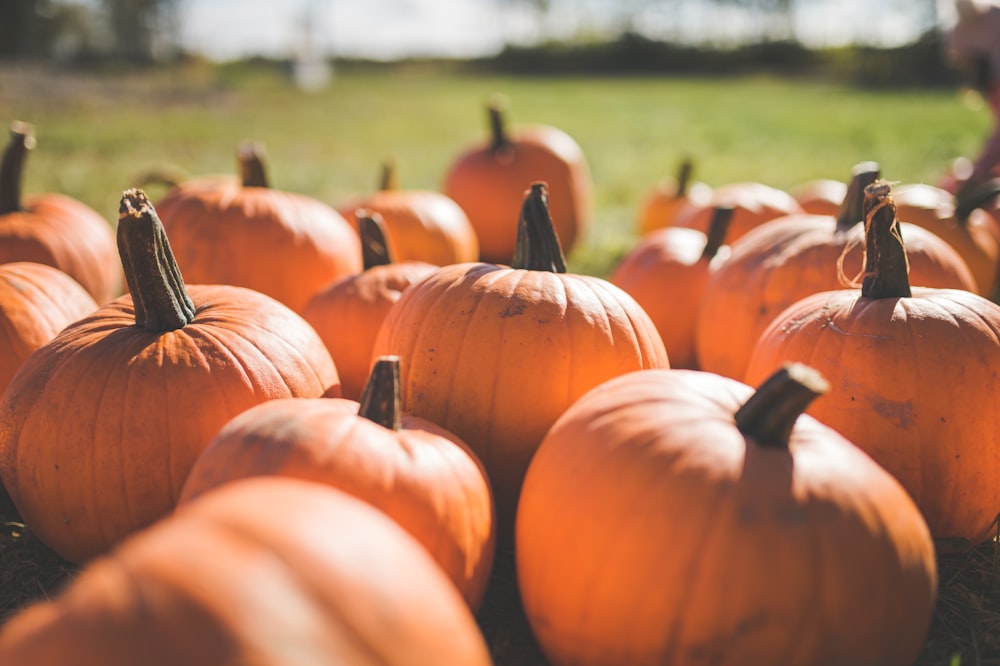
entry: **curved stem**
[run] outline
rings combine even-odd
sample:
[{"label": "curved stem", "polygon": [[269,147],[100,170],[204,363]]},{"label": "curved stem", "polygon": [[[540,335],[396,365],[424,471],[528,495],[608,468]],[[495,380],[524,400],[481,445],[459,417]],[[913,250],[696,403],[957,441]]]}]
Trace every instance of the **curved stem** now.
[{"label": "curved stem", "polygon": [[973,211],[986,205],[1000,194],[1000,178],[992,178],[983,182],[967,188],[961,188],[955,198],[955,208],[954,217],[961,224],[965,224]]},{"label": "curved stem", "polygon": [[399,356],[381,356],[376,360],[360,399],[359,415],[384,427],[397,431],[401,429],[401,403],[400,360]]},{"label": "curved stem", "polygon": [[363,265],[363,270],[368,270],[373,267],[392,264],[392,256],[385,233],[383,218],[376,212],[363,209],[358,209],[355,213],[361,242]]},{"label": "curved stem", "polygon": [[910,297],[911,292],[908,276],[908,262],[889,182],[880,179],[865,189],[865,230],[866,242],[864,278],[862,285],[862,297],[876,299]]},{"label": "curved stem", "polygon": [[747,437],[764,446],[783,448],[788,446],[792,430],[797,419],[816,398],[828,391],[830,385],[817,370],[800,363],[788,363],[765,381],[735,414],[736,427]]},{"label": "curved stem", "polygon": [[242,183],[243,187],[258,187],[265,188],[270,187],[266,171],[266,156],[262,145],[255,142],[245,142],[238,148],[238,158]]},{"label": "curved stem", "polygon": [[706,244],[700,258],[709,260],[715,257],[716,254],[723,244],[727,233],[730,226],[735,209],[732,205],[717,205],[714,210],[709,224]]},{"label": "curved stem", "polygon": [[136,326],[152,332],[165,332],[182,328],[194,319],[195,307],[188,294],[161,222],[144,192],[135,188],[125,191],[121,200],[117,233],[117,243],[126,279],[134,304]]},{"label": "curved stem", "polygon": [[689,157],[685,157],[681,162],[678,169],[678,173],[676,177],[676,188],[674,196],[677,198],[682,198],[687,194],[691,181],[693,170],[693,160]]},{"label": "curved stem", "polygon": [[840,231],[850,230],[865,219],[864,210],[865,188],[879,179],[880,175],[880,167],[875,161],[869,161],[857,164],[852,169],[852,176],[845,197],[838,210],[836,228]]},{"label": "curved stem", "polygon": [[519,220],[514,255],[511,266],[516,269],[547,271],[555,273],[566,273],[565,259],[549,211],[546,183],[536,182],[531,185],[523,204]]},{"label": "curved stem", "polygon": [[0,160],[0,215],[21,211],[21,192],[23,171],[28,152],[35,147],[35,138],[32,126],[24,122],[16,121],[10,127],[10,140]]},{"label": "curved stem", "polygon": [[506,151],[510,148],[511,144],[509,137],[506,130],[506,122],[505,117],[507,104],[505,98],[501,95],[495,95],[490,101],[488,109],[491,137],[490,150],[495,155]]},{"label": "curved stem", "polygon": [[386,159],[382,164],[379,182],[379,191],[389,191],[397,189],[397,171],[395,161],[391,159]]}]

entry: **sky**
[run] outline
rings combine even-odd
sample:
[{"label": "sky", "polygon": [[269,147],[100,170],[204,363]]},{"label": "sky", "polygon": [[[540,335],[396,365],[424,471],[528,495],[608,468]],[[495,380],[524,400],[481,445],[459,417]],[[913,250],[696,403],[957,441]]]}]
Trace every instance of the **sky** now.
[{"label": "sky", "polygon": [[[221,61],[249,55],[283,56],[293,53],[306,35],[317,52],[325,56],[346,55],[389,59],[406,56],[471,56],[495,54],[506,43],[530,42],[540,36],[567,37],[580,30],[595,32],[622,21],[621,10],[629,4],[624,0],[600,0],[552,1],[552,9],[544,25],[526,3],[503,3],[493,0],[236,0],[182,0],[181,37],[184,47]],[[820,46],[838,46],[857,37],[868,44],[893,45],[912,39],[921,28],[899,11],[900,2],[861,0],[819,0],[806,4],[810,9],[797,16],[796,31],[805,43]],[[642,20],[641,27],[661,35],[677,34],[683,22],[685,35],[711,28],[735,40],[749,21],[738,10],[705,12],[706,3],[688,3],[688,11],[682,16],[668,10],[674,3],[644,3],[656,7]]]}]

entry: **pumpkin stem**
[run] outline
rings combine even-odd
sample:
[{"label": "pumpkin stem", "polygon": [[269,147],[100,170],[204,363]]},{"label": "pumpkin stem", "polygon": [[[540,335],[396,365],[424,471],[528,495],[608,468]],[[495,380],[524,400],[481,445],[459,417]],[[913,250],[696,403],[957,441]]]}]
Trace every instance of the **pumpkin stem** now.
[{"label": "pumpkin stem", "polygon": [[708,229],[706,244],[701,255],[701,259],[706,260],[710,260],[715,257],[721,247],[722,246],[731,223],[735,208],[731,205],[719,205],[714,208]]},{"label": "pumpkin stem", "polygon": [[852,169],[852,176],[845,197],[838,210],[836,227],[838,231],[848,231],[865,219],[864,210],[865,188],[880,178],[880,168],[877,162],[867,161],[855,165]]},{"label": "pumpkin stem", "polygon": [[564,255],[549,212],[547,192],[547,185],[543,182],[535,182],[531,186],[526,195],[520,214],[514,255],[511,266],[516,269],[546,271],[556,273],[566,273],[566,267]]},{"label": "pumpkin stem", "polygon": [[675,198],[682,198],[686,195],[689,188],[693,171],[693,160],[689,157],[685,156],[679,166],[676,178],[676,189],[674,194]]},{"label": "pumpkin stem", "polygon": [[391,159],[386,159],[382,164],[379,182],[379,191],[388,191],[397,189],[398,185],[397,180],[397,170],[395,161]]},{"label": "pumpkin stem", "polygon": [[148,331],[161,333],[182,328],[194,319],[195,307],[187,292],[162,224],[146,194],[137,188],[125,191],[121,200],[117,230],[117,243],[126,279],[134,304],[136,325]]},{"label": "pumpkin stem", "polygon": [[264,147],[256,142],[247,141],[240,145],[238,151],[238,159],[242,183],[243,187],[254,187],[269,188],[269,183],[265,165],[266,161]]},{"label": "pumpkin stem", "polygon": [[361,241],[363,264],[363,270],[367,271],[371,268],[378,266],[392,264],[392,254],[385,235],[383,218],[376,212],[363,209],[359,209],[355,211]]},{"label": "pumpkin stem", "polygon": [[35,147],[35,139],[33,128],[30,124],[15,120],[10,127],[10,140],[0,160],[0,215],[21,211],[21,188],[24,165],[28,152]]},{"label": "pumpkin stem", "polygon": [[961,224],[965,224],[974,210],[987,204],[1000,193],[1000,178],[992,178],[984,182],[967,188],[961,188],[955,198],[955,219]]},{"label": "pumpkin stem", "polygon": [[792,430],[797,419],[815,399],[829,390],[829,384],[817,370],[800,363],[787,363],[778,371],[769,377],[737,411],[735,417],[737,428],[747,437],[764,446],[783,448],[788,446]]},{"label": "pumpkin stem", "polygon": [[908,276],[908,262],[894,202],[891,196],[889,182],[879,180],[865,188],[865,229],[866,241],[864,277],[862,285],[862,297],[877,299],[911,297],[911,292]]},{"label": "pumpkin stem", "polygon": [[376,361],[360,398],[359,415],[384,427],[397,431],[401,429],[401,402],[400,357],[395,355],[379,356]]},{"label": "pumpkin stem", "polygon": [[489,116],[489,121],[491,133],[491,139],[490,150],[496,156],[509,150],[511,146],[510,140],[506,130],[506,122],[505,117],[507,104],[505,98],[501,95],[497,94],[492,97],[487,108]]}]

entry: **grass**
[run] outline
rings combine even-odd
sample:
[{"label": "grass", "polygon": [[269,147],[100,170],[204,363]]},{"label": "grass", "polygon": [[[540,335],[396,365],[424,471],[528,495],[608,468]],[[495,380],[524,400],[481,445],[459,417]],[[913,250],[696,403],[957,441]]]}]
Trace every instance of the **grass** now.
[{"label": "grass", "polygon": [[[902,182],[936,182],[954,156],[973,155],[989,128],[989,114],[952,90],[861,91],[821,82],[750,79],[525,79],[463,76],[416,68],[394,73],[339,73],[328,91],[310,94],[293,89],[279,71],[193,66],[150,72],[69,73],[27,66],[0,67],[0,119],[29,121],[37,127],[38,145],[29,159],[24,191],[57,191],[79,198],[113,220],[122,190],[140,183],[149,170],[177,171],[194,175],[235,171],[235,147],[246,138],[262,141],[269,150],[273,186],[308,194],[335,205],[353,193],[373,190],[382,159],[395,157],[402,187],[438,189],[451,159],[463,148],[485,137],[485,100],[498,91],[510,98],[512,124],[542,123],[555,125],[574,135],[588,157],[595,184],[595,223],[569,259],[573,271],[603,275],[634,242],[634,218],[644,195],[687,154],[696,158],[696,177],[712,185],[753,180],[786,189],[814,178],[846,179],[853,163],[878,160],[885,177]],[[994,541],[965,554],[940,556],[941,588],[933,624],[919,664],[1000,665],[1000,553]],[[0,618],[54,592],[75,570],[32,538],[5,497],[0,498]],[[544,664],[519,607],[511,554],[500,553],[480,622],[498,664]]]}]

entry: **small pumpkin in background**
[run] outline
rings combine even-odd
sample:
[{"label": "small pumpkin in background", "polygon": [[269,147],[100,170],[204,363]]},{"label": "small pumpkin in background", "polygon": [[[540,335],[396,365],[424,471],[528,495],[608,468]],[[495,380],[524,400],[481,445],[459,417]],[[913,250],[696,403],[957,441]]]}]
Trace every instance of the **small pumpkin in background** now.
[{"label": "small pumpkin in background", "polygon": [[215,176],[196,179],[189,185],[183,183],[169,191],[156,205],[179,265],[190,284],[226,284],[250,288],[273,297],[299,313],[309,298],[332,281],[361,270],[360,242],[356,230],[336,210],[314,198],[269,187],[263,150],[259,144],[247,142],[240,146],[238,156],[242,180],[237,184]]},{"label": "small pumpkin in background", "polygon": [[363,256],[363,271],[336,281],[318,292],[307,302],[302,314],[318,333],[329,351],[337,367],[343,396],[353,400],[359,399],[369,376],[373,346],[380,327],[388,312],[404,290],[433,271],[438,266],[420,261],[393,261],[393,248],[385,234],[382,217],[374,211],[360,210],[353,215],[358,222]]},{"label": "small pumpkin in background", "polygon": [[185,285],[155,211],[143,192],[129,189],[122,198],[117,235],[130,292],[67,327],[27,358],[0,398],[0,477],[25,524],[40,540],[65,559],[79,563],[105,552],[121,539],[172,511],[195,459],[228,419],[256,404],[274,398],[339,395],[339,381],[331,357],[313,328],[289,308],[259,292],[229,285]]},{"label": "small pumpkin in background", "polygon": [[592,217],[593,199],[591,174],[583,151],[574,139],[561,129],[546,125],[521,126],[515,133],[509,130],[506,123],[507,101],[497,94],[488,106],[491,134],[489,142],[469,147],[457,156],[446,173],[442,190],[462,207],[476,231],[482,262],[507,263],[515,252],[516,230],[509,222],[516,219],[526,191],[535,181],[547,182],[553,223],[564,250],[567,254],[584,235]]},{"label": "small pumpkin in background", "polygon": [[10,129],[10,140],[0,160],[0,263],[27,261],[45,264],[63,271],[85,288],[99,305],[116,298],[122,291],[121,265],[117,253],[113,228],[105,218],[84,203],[62,194],[54,193],[36,193],[22,196],[22,176],[27,155],[36,143],[33,129],[28,123],[14,122]]},{"label": "small pumpkin in background", "polygon": [[82,286],[62,271],[48,265],[31,262],[0,263],[0,394],[4,390],[19,368],[34,351],[49,341],[65,327],[97,309],[98,305]]},{"label": "small pumpkin in background", "polygon": [[633,372],[603,383],[576,401],[548,431],[528,469],[517,517],[516,551],[517,577],[527,619],[552,664],[768,664],[794,666],[825,664],[912,666],[924,643],[935,600],[937,576],[934,546],[918,508],[896,480],[838,432],[801,412],[828,387],[820,374],[795,363],[774,373],[757,389],[713,373],[683,370]]},{"label": "small pumpkin in background", "polygon": [[348,664],[355,666],[400,666],[416,664],[455,664],[485,666],[491,663],[483,638],[468,607],[424,548],[379,510],[334,488],[289,478],[258,478],[235,481],[179,508],[177,512],[122,543],[112,553],[89,564],[57,598],[34,605],[8,621],[0,632],[0,663],[45,666],[72,664],[80,666],[218,666],[222,664],[265,666]]},{"label": "small pumpkin in background", "polygon": [[843,204],[844,200],[848,193],[848,183],[830,178],[820,178],[801,183],[788,191],[800,205],[806,213],[820,215],[837,215]]},{"label": "small pumpkin in background", "polygon": [[651,192],[647,194],[640,207],[638,217],[638,232],[640,236],[656,230],[673,226],[677,215],[685,206],[691,204],[700,206],[709,204],[712,192],[711,186],[698,181],[692,181],[693,161],[690,157],[685,157],[679,164],[676,177],[662,179]]},{"label": "small pumpkin in background", "polygon": [[677,226],[694,228],[706,232],[715,209],[719,206],[725,206],[733,209],[732,221],[724,242],[731,245],[752,229],[770,220],[787,215],[803,213],[803,209],[793,197],[785,191],[757,182],[735,182],[714,188],[710,200],[704,204],[690,202],[676,215],[675,222]]},{"label": "small pumpkin in background", "polygon": [[505,548],[512,541],[514,516],[524,472],[546,430],[570,404],[586,391],[609,378],[637,369],[669,367],[667,353],[652,321],[631,296],[609,282],[595,277],[568,273],[548,209],[544,183],[535,183],[526,194],[517,227],[518,247],[510,266],[487,263],[467,263],[441,267],[405,291],[384,320],[372,354],[397,355],[402,359],[403,410],[436,423],[459,436],[483,462],[494,490],[500,546]]},{"label": "small pumpkin in background", "polygon": [[423,261],[437,266],[479,260],[479,245],[475,230],[464,210],[452,199],[443,193],[430,190],[400,189],[397,185],[396,168],[393,162],[387,161],[383,166],[379,190],[365,197],[354,197],[340,206],[339,211],[347,221],[357,224],[356,211],[360,209],[380,214],[396,261]]},{"label": "small pumpkin in background", "polygon": [[732,217],[732,208],[721,206],[715,210],[707,235],[695,229],[680,227],[668,227],[647,233],[611,274],[610,281],[631,295],[646,312],[654,323],[663,341],[673,368],[698,369],[695,345],[695,328],[704,290],[712,274],[729,256],[730,248],[722,244]]}]

